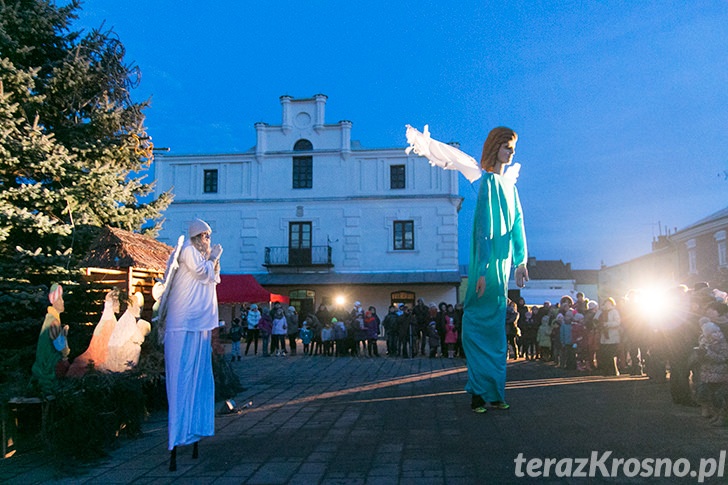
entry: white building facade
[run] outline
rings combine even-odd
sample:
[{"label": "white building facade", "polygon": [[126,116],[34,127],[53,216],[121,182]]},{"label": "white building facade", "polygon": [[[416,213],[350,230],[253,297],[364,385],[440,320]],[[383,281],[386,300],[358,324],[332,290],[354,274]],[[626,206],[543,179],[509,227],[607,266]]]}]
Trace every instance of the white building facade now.
[{"label": "white building facade", "polygon": [[365,306],[374,305],[382,317],[391,303],[412,303],[419,297],[428,302],[456,302],[460,278],[458,270],[458,210],[463,199],[458,194],[457,172],[430,166],[424,158],[405,154],[404,148],[366,149],[351,139],[352,123],[344,120],[332,125],[325,122],[326,95],[303,99],[281,96],[282,124],[255,123],[257,146],[245,153],[217,155],[158,156],[155,160],[158,193],[171,189],[175,199],[165,213],[166,221],[159,239],[172,245],[194,217],[205,219],[213,228],[214,242],[223,244],[222,271],[227,274],[251,274],[269,291],[287,296],[303,312],[314,311],[322,302],[331,308],[339,297],[349,309],[357,299]]}]

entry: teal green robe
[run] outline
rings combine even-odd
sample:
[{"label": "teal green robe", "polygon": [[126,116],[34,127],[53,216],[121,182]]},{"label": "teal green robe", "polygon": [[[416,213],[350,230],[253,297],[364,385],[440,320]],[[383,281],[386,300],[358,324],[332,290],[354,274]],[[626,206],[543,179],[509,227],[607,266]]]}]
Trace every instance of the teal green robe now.
[{"label": "teal green robe", "polygon": [[[520,201],[515,184],[501,175],[484,172],[481,182],[475,213],[468,279],[462,327],[462,343],[467,358],[468,380],[465,389],[468,393],[481,396],[486,402],[505,401],[507,349],[505,321],[508,285],[512,264],[518,265],[527,262],[527,248]],[[476,293],[476,285],[480,276],[485,276],[485,292],[480,298]]]},{"label": "teal green robe", "polygon": [[[32,381],[38,385],[43,393],[50,393],[54,390],[54,386],[56,382],[56,367],[59,361],[68,355],[69,350],[65,342],[65,338],[56,337],[55,342],[53,336],[52,327],[56,326],[59,330],[61,325],[60,319],[60,315],[54,307],[49,306],[38,338],[36,353],[36,359],[32,367]],[[58,345],[63,349],[59,351],[54,344],[54,343]]]}]

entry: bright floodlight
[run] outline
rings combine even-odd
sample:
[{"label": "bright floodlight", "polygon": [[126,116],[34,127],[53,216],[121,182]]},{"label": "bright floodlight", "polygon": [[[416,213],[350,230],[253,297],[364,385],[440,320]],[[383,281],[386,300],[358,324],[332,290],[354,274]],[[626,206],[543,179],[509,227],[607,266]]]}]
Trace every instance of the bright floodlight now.
[{"label": "bright floodlight", "polygon": [[335,299],[336,304],[339,306],[343,306],[345,302],[346,301],[344,296],[338,295]]},{"label": "bright floodlight", "polygon": [[665,287],[651,286],[653,287],[642,288],[639,292],[639,296],[636,302],[643,319],[649,323],[651,327],[655,328],[664,327],[669,320],[673,318],[676,311],[678,302],[675,301],[674,296]]}]

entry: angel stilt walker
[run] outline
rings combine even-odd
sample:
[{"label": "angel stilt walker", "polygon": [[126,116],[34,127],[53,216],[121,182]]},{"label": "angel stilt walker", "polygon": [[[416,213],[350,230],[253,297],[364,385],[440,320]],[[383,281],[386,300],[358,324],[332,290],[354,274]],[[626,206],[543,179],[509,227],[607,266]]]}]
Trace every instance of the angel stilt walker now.
[{"label": "angel stilt walker", "polygon": [[166,383],[169,408],[168,431],[168,447],[171,452],[169,467],[170,471],[176,470],[176,446],[193,444],[193,458],[197,458],[199,440],[203,437],[214,435],[215,391],[212,363],[211,336],[219,321],[216,288],[220,281],[219,259],[223,248],[218,244],[211,246],[211,227],[201,219],[194,219],[189,227],[190,240],[173,254],[168,265],[165,291],[160,301],[160,329],[164,329],[164,340]]},{"label": "angel stilt walker", "polygon": [[512,264],[516,266],[515,276],[517,285],[522,288],[528,279],[526,240],[520,201],[515,184],[520,167],[517,163],[506,172],[505,168],[511,164],[518,135],[509,128],[499,127],[492,130],[484,143],[480,166],[468,155],[453,147],[430,138],[427,125],[423,134],[407,125],[408,153],[412,151],[429,159],[431,164],[460,171],[471,182],[482,178],[475,213],[469,265],[469,280],[476,285],[469,284],[466,293],[462,326],[462,343],[467,356],[468,380],[465,389],[471,396],[471,407],[475,413],[485,413],[489,404],[493,409],[507,410],[509,406],[505,400],[507,349],[505,321],[508,285]]}]

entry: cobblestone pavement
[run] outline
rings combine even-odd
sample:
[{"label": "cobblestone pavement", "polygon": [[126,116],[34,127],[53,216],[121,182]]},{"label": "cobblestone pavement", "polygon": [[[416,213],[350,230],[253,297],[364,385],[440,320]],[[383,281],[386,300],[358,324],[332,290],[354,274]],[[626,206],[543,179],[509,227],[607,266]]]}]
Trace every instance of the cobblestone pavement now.
[{"label": "cobblestone pavement", "polygon": [[[237,414],[216,417],[216,436],[201,440],[199,459],[191,459],[191,446],[178,449],[178,471],[169,473],[165,414],[153,415],[145,425],[143,437],[125,441],[108,459],[79,470],[77,476],[61,477],[31,453],[0,462],[0,482],[21,484],[44,483],[115,484],[119,483],[260,484],[414,484],[545,483],[697,483],[699,478],[683,467],[687,458],[696,474],[700,465],[706,475],[717,464],[704,483],[726,483],[720,452],[728,448],[728,429],[711,427],[698,409],[671,404],[668,384],[632,377],[603,378],[559,369],[545,363],[520,360],[509,361],[507,393],[510,411],[491,410],[480,416],[469,409],[469,396],[463,392],[467,371],[463,360],[442,358],[338,358],[299,355],[286,357],[248,356],[233,364],[247,390],[234,398],[238,405],[252,401],[252,407]],[[661,468],[661,478],[646,477],[651,459],[669,458],[671,466]],[[577,466],[594,454],[584,473],[594,468],[595,478],[581,478]],[[536,479],[528,477],[528,464],[542,475]],[[611,469],[615,458],[626,460]],[[553,459],[545,478],[546,460]],[[515,460],[523,456],[519,470]],[[566,477],[570,461],[572,477]],[[675,478],[686,471],[686,478]]]}]

